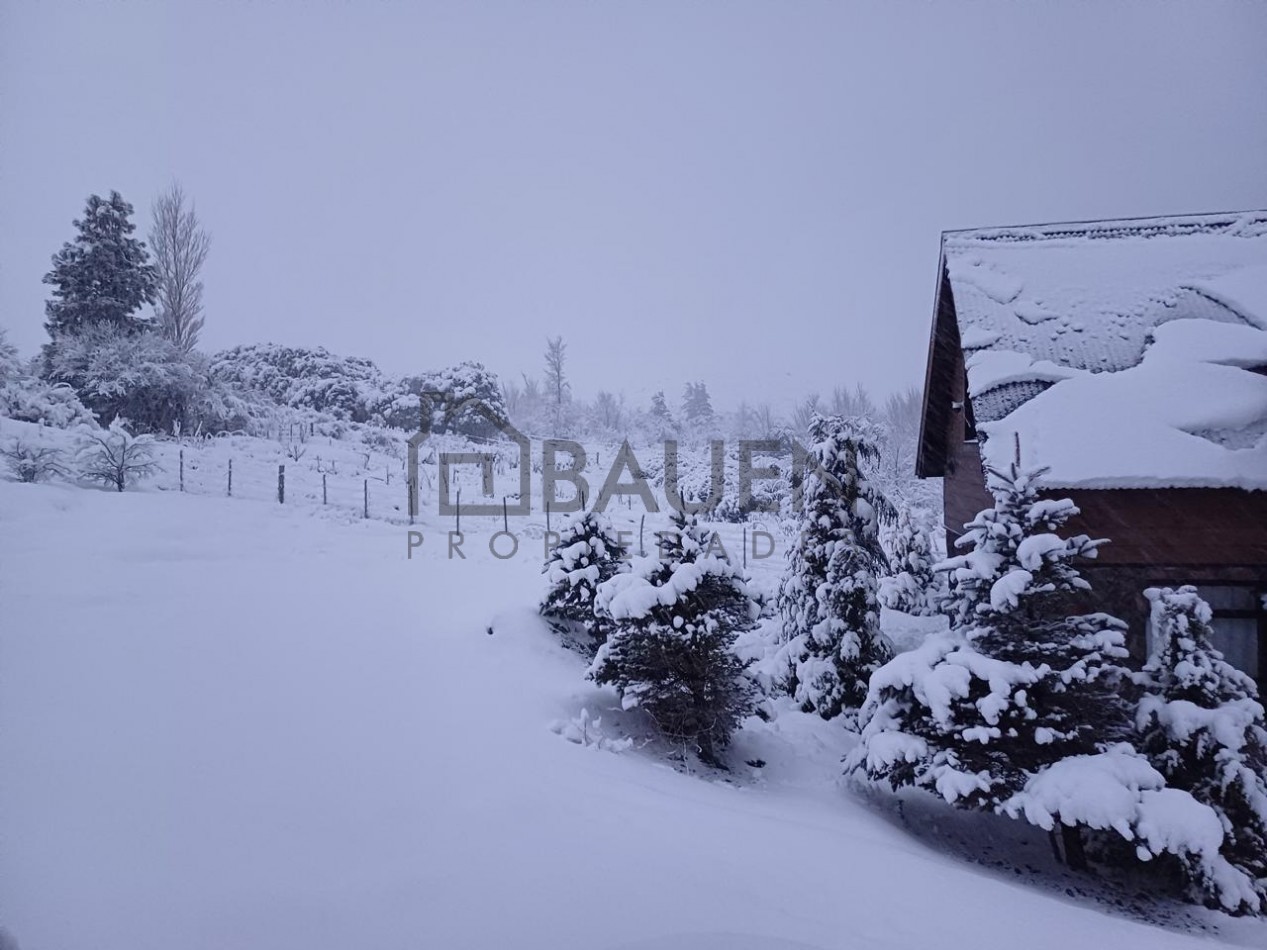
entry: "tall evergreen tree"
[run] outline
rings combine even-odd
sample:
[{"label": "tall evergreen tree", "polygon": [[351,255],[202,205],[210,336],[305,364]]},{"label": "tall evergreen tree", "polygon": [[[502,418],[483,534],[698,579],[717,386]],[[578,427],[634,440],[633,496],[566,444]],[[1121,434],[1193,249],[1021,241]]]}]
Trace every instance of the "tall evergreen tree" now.
[{"label": "tall evergreen tree", "polygon": [[[1192,586],[1177,589],[1149,589],[1154,651],[1139,679],[1146,692],[1137,707],[1138,746],[1171,787],[1189,792],[1198,801],[1216,810],[1224,829],[1223,857],[1255,881],[1260,900],[1267,905],[1267,731],[1255,681],[1226,662],[1211,643],[1211,610]],[[1218,896],[1208,892],[1195,895],[1209,903]],[[1206,881],[1191,882],[1202,888]]]},{"label": "tall evergreen tree", "polygon": [[683,417],[690,426],[705,427],[711,424],[714,418],[714,412],[706,384],[702,382],[688,382],[684,387],[683,410]]},{"label": "tall evergreen tree", "polygon": [[669,439],[673,434],[676,427],[663,390],[659,390],[652,395],[649,414],[655,436],[661,439]]},{"label": "tall evergreen tree", "polygon": [[944,575],[933,570],[938,559],[934,556],[932,539],[928,530],[906,505],[899,510],[897,523],[890,536],[888,574],[880,583],[880,602],[887,608],[919,616],[931,616],[937,613],[944,596]]},{"label": "tall evergreen tree", "polygon": [[612,618],[612,628],[591,665],[589,676],[598,683],[616,687],[625,708],[644,708],[667,738],[693,745],[703,762],[721,765],[720,755],[740,721],[753,709],[754,692],[732,647],[739,633],[754,627],[759,610],[744,581],[724,555],[712,534],[701,527],[695,517],[676,513],[672,531],[659,534],[659,556],[634,558],[630,572],[617,574],[598,588],[599,609]]},{"label": "tall evergreen tree", "polygon": [[123,330],[142,329],[149,323],[135,314],[143,305],[154,302],[157,276],[149,260],[145,244],[131,237],[136,227],[130,219],[134,208],[113,190],[107,200],[95,195],[89,196],[83,217],[73,222],[79,233],[53,257],[53,268],[42,279],[53,287],[52,298],[46,304],[47,328],[54,341],[60,335],[78,332],[90,326],[108,324]]},{"label": "tall evergreen tree", "polygon": [[865,477],[862,465],[876,456],[872,427],[833,416],[815,416],[810,429],[813,444],[802,486],[803,507],[798,538],[789,550],[787,566],[776,601],[789,647],[793,694],[805,709],[829,719],[863,704],[870,675],[892,657],[892,646],[879,628],[878,578],[886,569],[886,558],[877,536],[881,520],[893,517],[892,507]]},{"label": "tall evergreen tree", "polygon": [[962,806],[997,810],[1038,772],[1065,757],[1090,754],[1129,734],[1129,710],[1119,690],[1125,675],[1118,662],[1126,656],[1122,622],[1103,614],[1069,614],[1070,596],[1089,587],[1074,565],[1075,558],[1093,556],[1100,543],[1083,535],[1065,539],[1055,534],[1078,510],[1070,501],[1039,499],[1037,489],[1043,470],[1021,471],[1014,465],[1008,473],[991,473],[995,506],[978,514],[959,543],[973,549],[938,566],[951,573],[951,632],[929,638],[919,649],[900,655],[874,675],[861,719],[863,740],[851,764],[894,785],[921,785]]},{"label": "tall evergreen tree", "polygon": [[627,563],[627,551],[604,516],[590,510],[572,519],[562,532],[543,568],[549,584],[547,593],[540,607],[540,612],[560,634],[569,637],[579,634],[587,635],[580,642],[592,654],[606,638],[611,622],[606,614],[598,610],[596,596],[599,586],[620,572]]}]

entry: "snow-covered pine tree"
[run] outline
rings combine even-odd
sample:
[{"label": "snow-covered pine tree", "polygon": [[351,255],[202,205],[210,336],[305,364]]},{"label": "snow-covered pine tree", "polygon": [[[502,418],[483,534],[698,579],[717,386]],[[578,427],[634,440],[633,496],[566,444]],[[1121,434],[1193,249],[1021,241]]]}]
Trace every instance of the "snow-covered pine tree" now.
[{"label": "snow-covered pine tree", "polygon": [[676,513],[672,531],[659,534],[659,556],[634,558],[630,572],[618,574],[599,586],[598,607],[612,619],[612,628],[590,667],[589,676],[599,684],[615,686],[625,707],[645,709],[663,734],[676,741],[693,744],[703,762],[720,766],[720,755],[740,721],[753,710],[754,690],[733,647],[738,634],[755,626],[759,608],[740,575],[696,517]]},{"label": "snow-covered pine tree", "polygon": [[611,619],[595,609],[598,586],[616,575],[626,566],[628,554],[606,517],[588,510],[572,520],[564,527],[543,568],[550,586],[539,610],[559,633],[569,637],[583,633],[588,636],[578,641],[592,654],[606,638]]},{"label": "snow-covered pine tree", "polygon": [[1030,777],[1066,757],[1089,754],[1129,734],[1129,708],[1118,690],[1126,675],[1117,662],[1126,656],[1122,622],[1103,613],[1070,614],[1071,596],[1090,588],[1072,563],[1076,558],[1093,556],[1100,542],[1082,535],[1066,539],[1055,534],[1078,510],[1070,501],[1039,499],[1037,489],[1044,469],[1021,471],[1014,464],[1008,473],[991,472],[995,507],[978,514],[959,543],[973,550],[937,565],[950,573],[952,630],[895,659],[874,674],[861,717],[862,741],[850,760],[850,767],[899,785],[928,787],[953,804],[995,811],[1024,788]]},{"label": "snow-covered pine tree", "polygon": [[802,486],[803,500],[798,537],[788,553],[788,563],[776,598],[792,668],[791,685],[794,697],[806,709],[829,719],[863,704],[871,674],[893,656],[892,646],[879,628],[878,577],[885,572],[886,559],[878,538],[879,521],[893,517],[892,507],[865,477],[861,466],[876,457],[875,429],[871,424],[816,414],[809,428],[813,444]]},{"label": "snow-covered pine tree", "polygon": [[926,527],[908,506],[903,506],[899,512],[897,523],[890,536],[889,574],[880,581],[879,601],[887,608],[918,616],[931,616],[937,613],[944,598],[944,576],[933,569],[939,558],[934,556],[932,539]]},{"label": "snow-covered pine tree", "polygon": [[136,227],[130,219],[134,208],[113,190],[107,200],[95,195],[89,196],[83,217],[73,223],[79,231],[73,243],[68,242],[53,258],[53,269],[43,277],[44,282],[53,286],[52,299],[46,303],[47,329],[54,340],[64,333],[75,333],[88,326],[104,323],[123,329],[140,329],[147,323],[134,315],[141,306],[154,300],[157,276],[155,269],[150,263],[144,243],[130,236]]},{"label": "snow-covered pine tree", "polygon": [[694,427],[708,427],[714,421],[714,412],[706,383],[700,382],[687,382],[684,387],[683,406],[683,417],[688,425]]},{"label": "snow-covered pine tree", "polygon": [[[1184,790],[1217,813],[1224,828],[1223,857],[1255,881],[1260,898],[1267,905],[1267,729],[1255,681],[1226,662],[1211,643],[1211,610],[1192,586],[1148,590],[1154,646],[1151,658],[1138,679],[1145,692],[1137,708],[1138,747],[1171,787]],[[1197,898],[1213,904],[1219,896],[1208,891],[1208,882],[1198,881]]]},{"label": "snow-covered pine tree", "polygon": [[672,438],[675,434],[677,427],[670,410],[663,390],[659,390],[652,395],[650,409],[648,413],[652,437],[661,440]]},{"label": "snow-covered pine tree", "polygon": [[22,375],[22,364],[18,357],[17,349],[7,341],[7,333],[4,327],[0,327],[0,386],[11,379]]}]

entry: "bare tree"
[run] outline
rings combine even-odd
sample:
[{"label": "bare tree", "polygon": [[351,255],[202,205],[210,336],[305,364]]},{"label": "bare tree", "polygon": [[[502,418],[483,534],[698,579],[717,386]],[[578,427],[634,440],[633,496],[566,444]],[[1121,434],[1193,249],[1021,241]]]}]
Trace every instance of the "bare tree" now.
[{"label": "bare tree", "polygon": [[832,414],[848,418],[866,417],[874,419],[876,412],[876,408],[870,396],[860,384],[856,384],[855,388],[851,391],[841,385],[833,389],[831,410]]},{"label": "bare tree", "polygon": [[782,425],[772,407],[768,402],[764,402],[755,407],[753,418],[756,437],[763,440],[769,440],[777,438],[781,435]]},{"label": "bare tree", "polygon": [[799,436],[808,435],[809,428],[815,414],[826,412],[821,405],[820,398],[817,393],[812,393],[799,403],[794,406],[791,417],[794,430]]},{"label": "bare tree", "polygon": [[150,247],[158,275],[156,307],[161,331],[165,337],[187,352],[195,347],[204,322],[202,296],[203,286],[199,276],[209,250],[210,237],[200,225],[192,201],[187,206],[183,188],[176,182],[153,205],[153,222],[149,238]]},{"label": "bare tree", "polygon": [[65,476],[66,470],[62,464],[62,454],[55,448],[45,446],[31,445],[16,439],[13,443],[0,450],[0,455],[6,459],[13,474],[20,482],[33,483],[41,481],[52,475]]},{"label": "bare tree", "polygon": [[556,434],[561,434],[563,411],[564,404],[570,391],[570,386],[565,375],[566,346],[561,335],[552,339],[547,337],[547,349],[545,353],[545,384],[553,409]]},{"label": "bare tree", "polygon": [[615,431],[619,427],[621,419],[621,404],[615,395],[608,391],[600,391],[596,396],[595,408],[602,425],[606,430]]},{"label": "bare tree", "polygon": [[117,418],[108,429],[99,431],[86,429],[81,432],[81,443],[78,451],[79,473],[82,478],[112,486],[119,492],[123,492],[127,486],[137,480],[149,477],[162,470],[153,457],[153,440],[149,435],[131,436]]}]

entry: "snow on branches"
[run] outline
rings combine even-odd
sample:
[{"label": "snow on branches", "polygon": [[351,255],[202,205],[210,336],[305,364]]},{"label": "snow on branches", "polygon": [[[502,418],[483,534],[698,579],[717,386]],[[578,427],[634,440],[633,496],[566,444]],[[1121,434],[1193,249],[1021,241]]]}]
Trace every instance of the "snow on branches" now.
[{"label": "snow on branches", "polygon": [[886,571],[887,560],[878,538],[879,522],[893,518],[892,506],[866,478],[862,465],[876,457],[877,430],[868,423],[815,415],[810,428],[813,445],[802,487],[803,501],[798,537],[788,552],[788,565],[776,599],[791,668],[792,695],[806,709],[829,719],[858,707],[866,696],[869,676],[893,656],[892,646],[879,628],[878,577]]},{"label": "snow on branches", "polygon": [[612,530],[609,519],[590,510],[571,521],[562,532],[543,568],[550,586],[539,611],[559,633],[566,635],[584,634],[586,648],[592,653],[606,638],[611,620],[606,614],[596,609],[596,596],[599,586],[620,572],[627,562],[628,552]]},{"label": "snow on branches", "polygon": [[759,609],[738,571],[715,548],[711,533],[700,526],[695,516],[676,514],[671,531],[660,534],[658,556],[633,558],[630,571],[616,574],[597,588],[598,611],[611,618],[611,627],[588,672],[598,684],[615,686],[626,709],[637,707],[646,711],[666,737],[693,746],[704,763],[716,764],[734,729],[753,708],[753,688],[733,647],[739,633],[754,627]]}]

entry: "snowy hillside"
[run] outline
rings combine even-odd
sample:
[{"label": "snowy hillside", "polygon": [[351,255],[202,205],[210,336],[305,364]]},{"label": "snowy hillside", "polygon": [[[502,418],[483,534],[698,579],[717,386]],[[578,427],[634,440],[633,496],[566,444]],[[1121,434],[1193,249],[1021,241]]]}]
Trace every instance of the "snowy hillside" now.
[{"label": "snowy hillside", "polygon": [[[731,750],[732,772],[676,771],[614,696],[583,681],[584,658],[563,649],[534,611],[543,589],[537,552],[498,561],[482,542],[500,518],[472,523],[468,559],[447,558],[431,513],[420,528],[428,539],[408,558],[406,527],[312,501],[319,482],[303,485],[306,504],[277,505],[263,482],[244,497],[172,492],[169,445],[165,474],[145,491],[121,493],[0,481],[0,915],[0,922],[25,950],[369,947],[516,948],[555,950],[829,950],[967,945],[983,950],[1108,945],[1122,950],[1267,944],[1267,925],[1168,904],[1148,905],[1122,890],[1055,869],[1046,838],[1022,823],[957,814],[930,800],[866,800],[840,784],[840,760],[852,743],[843,727],[783,707],[771,723],[747,719]],[[243,439],[236,456],[273,466],[276,443]],[[890,613],[889,630],[910,646],[920,634]],[[770,589],[782,564],[761,561],[756,582]]]}]

